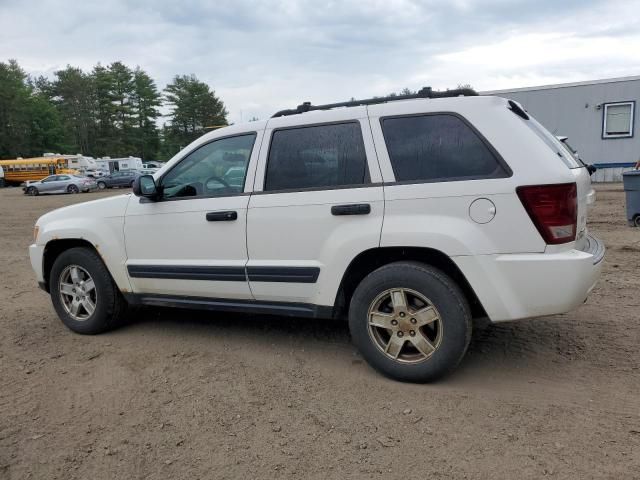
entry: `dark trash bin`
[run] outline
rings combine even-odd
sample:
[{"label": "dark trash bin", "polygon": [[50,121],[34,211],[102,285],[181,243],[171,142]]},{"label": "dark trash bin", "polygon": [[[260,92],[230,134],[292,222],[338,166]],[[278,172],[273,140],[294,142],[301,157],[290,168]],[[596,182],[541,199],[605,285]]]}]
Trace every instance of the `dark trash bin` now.
[{"label": "dark trash bin", "polygon": [[623,181],[626,199],[626,203],[627,219],[630,226],[635,226],[640,227],[640,170],[631,170],[623,173]]}]

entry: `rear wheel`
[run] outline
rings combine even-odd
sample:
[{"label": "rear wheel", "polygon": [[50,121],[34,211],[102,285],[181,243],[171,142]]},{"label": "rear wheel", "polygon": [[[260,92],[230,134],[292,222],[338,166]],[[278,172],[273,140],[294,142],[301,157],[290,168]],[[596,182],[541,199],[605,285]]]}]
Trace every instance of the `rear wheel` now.
[{"label": "rear wheel", "polygon": [[102,190],[106,188],[106,183],[101,181],[97,182],[97,185],[100,190]]},{"label": "rear wheel", "polygon": [[87,334],[95,334],[103,332],[118,324],[125,314],[127,305],[112,279],[106,267],[100,258],[93,250],[83,247],[69,249],[62,253],[54,262],[50,276],[50,293],[55,310],[62,321],[68,328],[78,333]]},{"label": "rear wheel", "polygon": [[131,188],[133,188],[135,181],[136,180],[132,181],[131,180],[130,187]]},{"label": "rear wheel", "polygon": [[67,189],[67,192],[71,194],[75,194],[79,193],[79,190],[77,186],[75,185],[69,185]]},{"label": "rear wheel", "polygon": [[39,192],[37,188],[35,187],[28,187],[27,190],[27,194],[31,196],[35,196],[39,195]]},{"label": "rear wheel", "polygon": [[640,227],[640,214],[639,214],[634,217],[634,224],[636,227]]},{"label": "rear wheel", "polygon": [[472,327],[470,311],[465,298],[457,285],[441,271],[424,264],[408,262],[399,262],[384,266],[368,275],[357,288],[352,298],[349,313],[349,325],[353,341],[366,360],[377,370],[394,379],[413,382],[427,382],[439,378],[453,370],[464,356],[470,340]]}]

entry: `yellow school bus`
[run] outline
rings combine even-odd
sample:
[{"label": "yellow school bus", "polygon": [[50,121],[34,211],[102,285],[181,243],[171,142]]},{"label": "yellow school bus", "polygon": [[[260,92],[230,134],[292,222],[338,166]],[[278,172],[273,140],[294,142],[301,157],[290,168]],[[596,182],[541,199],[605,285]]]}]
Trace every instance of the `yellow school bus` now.
[{"label": "yellow school bus", "polygon": [[4,171],[5,182],[9,184],[19,184],[28,181],[37,181],[54,174],[77,174],[78,172],[68,167],[68,160],[64,158],[54,157],[39,157],[35,158],[30,158],[7,160],[0,160],[0,165]]}]

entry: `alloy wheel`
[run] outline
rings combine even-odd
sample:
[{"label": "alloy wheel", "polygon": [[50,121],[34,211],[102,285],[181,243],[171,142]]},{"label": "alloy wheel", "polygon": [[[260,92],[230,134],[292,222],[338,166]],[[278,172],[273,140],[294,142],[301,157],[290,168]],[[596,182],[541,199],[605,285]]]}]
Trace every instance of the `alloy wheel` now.
[{"label": "alloy wheel", "polygon": [[83,268],[77,265],[68,265],[62,272],[59,278],[58,288],[62,304],[66,312],[76,321],[83,321],[89,319],[95,310],[97,301],[97,291],[94,281],[89,273]]},{"label": "alloy wheel", "polygon": [[376,297],[369,307],[368,314],[368,326],[369,334],[377,348],[383,352],[386,356],[396,361],[404,363],[418,363],[429,359],[441,344],[443,332],[443,324],[439,313],[433,304],[423,295],[413,290],[404,288],[394,288],[386,290]]}]

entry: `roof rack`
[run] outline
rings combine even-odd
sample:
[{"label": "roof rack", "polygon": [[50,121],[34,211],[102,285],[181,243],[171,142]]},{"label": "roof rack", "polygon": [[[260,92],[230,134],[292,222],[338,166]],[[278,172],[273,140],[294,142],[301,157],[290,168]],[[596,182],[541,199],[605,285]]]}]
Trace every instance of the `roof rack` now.
[{"label": "roof rack", "polygon": [[478,96],[477,92],[470,88],[461,88],[443,91],[433,91],[431,87],[424,87],[415,94],[399,95],[395,95],[384,97],[380,97],[321,105],[313,105],[309,102],[305,102],[294,109],[287,109],[279,111],[272,116],[272,118],[293,115],[316,110],[326,110],[339,107],[347,107],[377,104],[400,100],[427,98],[425,99],[465,96]]}]

